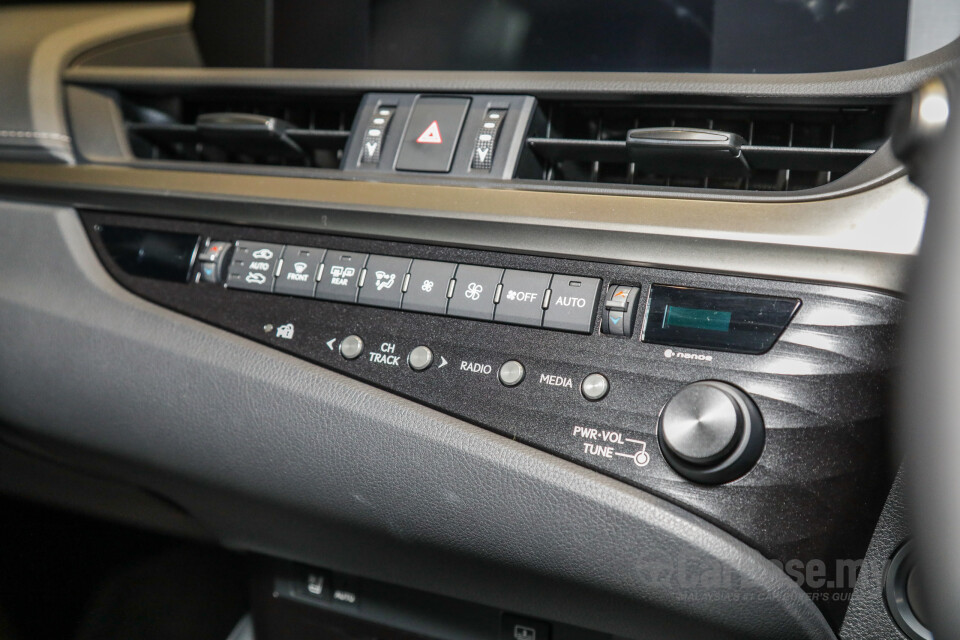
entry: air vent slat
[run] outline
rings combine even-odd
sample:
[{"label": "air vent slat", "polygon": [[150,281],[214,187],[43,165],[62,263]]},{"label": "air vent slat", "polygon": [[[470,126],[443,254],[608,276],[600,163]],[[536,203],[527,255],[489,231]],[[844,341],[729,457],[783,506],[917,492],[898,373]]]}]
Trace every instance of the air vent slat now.
[{"label": "air vent slat", "polygon": [[[282,166],[291,165],[321,168],[339,168],[359,100],[288,94],[277,96],[236,92],[226,97],[189,94],[183,97],[160,97],[149,95],[124,95],[122,101],[128,136],[135,156],[143,159],[233,163]],[[264,132],[251,129],[251,123],[244,124],[244,113],[282,119],[283,139],[287,139],[287,150]],[[257,120],[248,116],[250,122]]]},{"label": "air vent slat", "polygon": [[[850,172],[868,158],[885,140],[889,105],[841,106],[658,104],[594,104],[556,101],[540,104],[541,124],[529,132],[524,151],[526,158],[517,177],[536,180],[677,187],[687,189],[723,189],[780,191],[804,189],[823,185]],[[666,165],[628,150],[627,132],[634,129],[653,130],[675,128],[707,130],[739,136],[740,151],[749,168],[741,175],[724,175],[725,170],[705,155],[698,157],[696,148],[688,150],[690,161]]]},{"label": "air vent slat", "polygon": [[[776,147],[745,145],[742,150],[750,166],[757,169],[789,169],[805,171],[850,171],[873,153],[871,149],[853,149],[794,147]],[[535,138],[528,138],[527,143],[538,158],[551,162],[566,160],[584,162],[629,163],[626,141]]]}]

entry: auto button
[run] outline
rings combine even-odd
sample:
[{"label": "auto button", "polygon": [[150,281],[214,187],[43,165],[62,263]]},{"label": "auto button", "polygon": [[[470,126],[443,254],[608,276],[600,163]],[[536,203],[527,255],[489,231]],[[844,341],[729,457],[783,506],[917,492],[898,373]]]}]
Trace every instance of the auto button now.
[{"label": "auto button", "polygon": [[243,241],[238,241],[228,271],[226,284],[232,288],[269,292],[273,290],[275,270],[283,250],[283,245]]},{"label": "auto button", "polygon": [[550,286],[551,294],[549,305],[544,314],[542,327],[589,334],[592,330],[600,279],[561,275],[554,275]]}]

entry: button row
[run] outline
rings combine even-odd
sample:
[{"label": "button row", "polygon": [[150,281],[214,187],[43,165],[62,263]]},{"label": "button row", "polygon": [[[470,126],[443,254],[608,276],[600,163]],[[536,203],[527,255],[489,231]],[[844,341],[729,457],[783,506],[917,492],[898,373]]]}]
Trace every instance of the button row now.
[{"label": "button row", "polygon": [[228,270],[226,282],[228,287],[390,308],[584,333],[592,331],[600,279],[348,252],[305,247],[238,241]]},{"label": "button row", "polygon": [[[592,401],[599,401],[606,396],[610,388],[609,380],[602,373],[591,373],[584,378],[580,385],[581,395],[586,399]],[[516,360],[511,360],[502,364],[498,371],[498,379],[505,387],[515,387],[525,380],[526,370],[523,364]],[[410,369],[417,372],[425,371],[433,364],[434,358],[433,350],[424,345],[418,345],[407,354],[407,363]],[[361,337],[357,335],[349,335],[341,341],[339,349],[340,355],[347,360],[355,360],[363,353],[364,343]]]}]

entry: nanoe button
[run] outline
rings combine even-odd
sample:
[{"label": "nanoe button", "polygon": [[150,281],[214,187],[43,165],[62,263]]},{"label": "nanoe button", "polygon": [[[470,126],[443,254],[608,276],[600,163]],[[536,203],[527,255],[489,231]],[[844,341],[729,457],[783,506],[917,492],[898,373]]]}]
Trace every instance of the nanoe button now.
[{"label": "nanoe button", "polygon": [[401,146],[396,166],[396,170],[446,173],[450,170],[463,122],[471,101],[466,98],[440,97],[422,97],[417,100],[410,116]]},{"label": "nanoe button", "polygon": [[550,284],[551,274],[511,270],[505,270],[503,274],[501,296],[495,311],[494,321],[540,327],[542,319],[544,295]]}]

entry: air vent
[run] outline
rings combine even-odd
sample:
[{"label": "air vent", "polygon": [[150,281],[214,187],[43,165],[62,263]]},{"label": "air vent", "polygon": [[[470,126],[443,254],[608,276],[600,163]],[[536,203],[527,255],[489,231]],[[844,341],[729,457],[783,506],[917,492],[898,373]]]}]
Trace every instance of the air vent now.
[{"label": "air vent", "polygon": [[[849,172],[867,158],[885,141],[889,105],[831,107],[658,105],[615,106],[541,102],[541,121],[528,138],[518,178],[568,182],[765,191],[792,191],[822,186]],[[634,144],[637,138],[667,138],[703,139],[721,131],[727,139],[739,141],[735,146],[738,162],[713,163],[708,155],[717,148],[697,150],[696,144],[672,144],[674,162],[663,162],[663,153],[652,153]],[[675,161],[680,156],[688,161]]]},{"label": "air vent", "polygon": [[169,97],[153,95],[123,95],[121,103],[130,146],[135,156],[141,159],[325,168],[338,168],[360,100],[317,96],[269,96],[237,93],[226,96],[201,96]]}]

